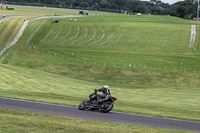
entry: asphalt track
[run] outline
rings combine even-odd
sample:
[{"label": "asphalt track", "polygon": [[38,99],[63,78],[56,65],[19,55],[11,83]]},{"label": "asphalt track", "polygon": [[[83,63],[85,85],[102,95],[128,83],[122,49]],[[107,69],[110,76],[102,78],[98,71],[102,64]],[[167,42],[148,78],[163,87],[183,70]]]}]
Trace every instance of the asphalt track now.
[{"label": "asphalt track", "polygon": [[36,16],[34,15],[25,15],[11,14],[5,14],[7,15],[3,18],[3,14],[0,14],[0,21],[3,19],[7,18],[12,17],[18,17],[31,16]]},{"label": "asphalt track", "polygon": [[54,115],[66,117],[81,118],[91,120],[95,120],[109,122],[126,124],[133,125],[139,125],[144,126],[161,128],[172,129],[188,131],[200,132],[200,122],[194,122],[179,120],[161,118],[155,117],[151,117],[139,115],[130,114],[122,113],[115,112],[105,113],[90,111],[83,111],[79,110],[75,107],[65,106],[61,105],[49,104],[44,103],[27,101],[12,99],[4,98],[0,98],[0,108],[14,109],[19,110],[34,112],[38,113]]}]

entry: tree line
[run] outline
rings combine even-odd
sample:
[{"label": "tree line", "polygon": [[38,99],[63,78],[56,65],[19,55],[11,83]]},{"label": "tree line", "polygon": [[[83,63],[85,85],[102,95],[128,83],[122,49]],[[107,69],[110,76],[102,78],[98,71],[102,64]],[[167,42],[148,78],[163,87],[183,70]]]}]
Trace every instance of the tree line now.
[{"label": "tree line", "polygon": [[137,0],[7,0],[7,2],[15,4],[19,3],[23,3],[25,4],[30,3],[34,3],[40,5],[49,5],[63,7],[79,7],[83,9],[88,9],[88,8],[93,10],[106,9],[116,9],[113,11],[118,11],[116,10],[122,11],[120,12],[126,11],[129,13],[140,13],[156,15],[168,15],[175,16],[187,19],[191,19],[195,17],[196,17],[197,11],[197,2],[194,0],[187,0],[178,2],[171,5],[168,4],[158,0],[143,1]]}]

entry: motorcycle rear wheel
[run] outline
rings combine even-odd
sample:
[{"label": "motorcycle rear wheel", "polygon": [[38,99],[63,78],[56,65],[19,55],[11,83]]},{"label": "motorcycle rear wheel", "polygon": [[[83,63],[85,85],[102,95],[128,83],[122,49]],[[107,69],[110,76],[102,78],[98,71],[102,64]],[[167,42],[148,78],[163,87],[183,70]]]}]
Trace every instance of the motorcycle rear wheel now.
[{"label": "motorcycle rear wheel", "polygon": [[87,100],[86,100],[82,102],[81,102],[78,107],[79,110],[85,110],[87,105]]},{"label": "motorcycle rear wheel", "polygon": [[100,108],[100,111],[104,113],[108,113],[109,112],[113,109],[114,105],[112,102],[107,102],[106,105],[107,103],[107,107],[105,108]]}]

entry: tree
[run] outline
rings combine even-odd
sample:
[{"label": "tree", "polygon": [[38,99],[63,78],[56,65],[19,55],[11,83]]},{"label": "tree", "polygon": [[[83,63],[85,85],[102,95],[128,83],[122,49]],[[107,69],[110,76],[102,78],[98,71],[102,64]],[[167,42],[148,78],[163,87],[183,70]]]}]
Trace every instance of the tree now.
[{"label": "tree", "polygon": [[92,6],[94,10],[98,10],[99,9],[99,5],[100,4],[96,3]]},{"label": "tree", "polygon": [[110,6],[111,9],[118,9],[119,7],[114,3],[113,2]]},{"label": "tree", "polygon": [[160,15],[164,10],[161,6],[157,5],[154,5],[152,9],[151,10],[154,15]]},{"label": "tree", "polygon": [[111,5],[106,1],[108,0],[101,0],[100,5],[101,8],[107,8]]},{"label": "tree", "polygon": [[151,12],[147,4],[145,3],[147,2],[139,1],[135,1],[131,3],[131,4],[133,11],[133,12],[138,13],[144,13]]},{"label": "tree", "polygon": [[87,2],[82,2],[81,1],[80,6],[85,8],[88,7],[89,7],[89,3]]},{"label": "tree", "polygon": [[175,4],[178,4],[177,11],[176,9],[177,15],[177,16],[182,18],[191,19],[196,16],[196,10],[197,4],[192,4],[195,2],[192,0],[184,0],[186,1],[182,1]]},{"label": "tree", "polygon": [[[64,1],[65,5],[69,6],[74,5],[75,5],[76,1],[77,0],[66,0]],[[48,1],[50,0],[46,0]]]}]

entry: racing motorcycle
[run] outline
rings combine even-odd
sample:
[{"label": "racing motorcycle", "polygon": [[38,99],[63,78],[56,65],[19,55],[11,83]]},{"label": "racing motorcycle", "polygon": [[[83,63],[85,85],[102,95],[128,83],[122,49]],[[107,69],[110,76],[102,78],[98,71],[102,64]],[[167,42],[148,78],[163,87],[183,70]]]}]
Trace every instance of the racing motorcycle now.
[{"label": "racing motorcycle", "polygon": [[98,102],[97,90],[95,89],[94,93],[93,93],[89,95],[89,99],[84,101],[80,103],[78,107],[80,111],[81,110],[99,110],[104,113],[108,113],[109,112],[113,109],[114,105],[115,104],[113,104],[116,99],[117,101],[117,98],[115,97],[113,97],[109,95],[106,96],[105,99],[101,99],[101,100],[102,101]]}]

